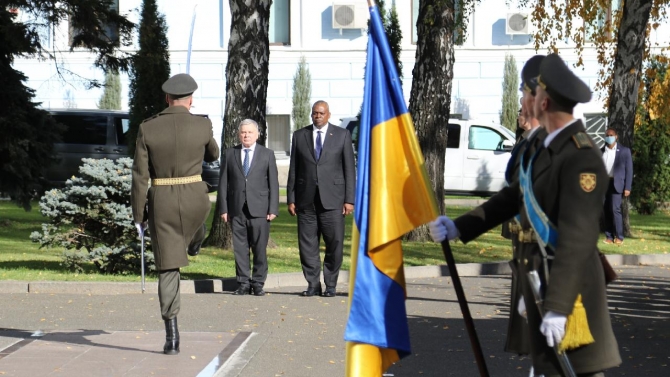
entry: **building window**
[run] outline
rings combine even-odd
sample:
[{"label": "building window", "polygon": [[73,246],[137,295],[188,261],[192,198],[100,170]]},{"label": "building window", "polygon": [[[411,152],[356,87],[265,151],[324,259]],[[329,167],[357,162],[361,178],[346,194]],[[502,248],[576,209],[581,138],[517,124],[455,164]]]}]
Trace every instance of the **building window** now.
[{"label": "building window", "polygon": [[[607,30],[607,39],[610,40],[613,36],[614,29],[611,24],[613,20],[614,12],[620,9],[621,1],[619,0],[612,0],[606,9],[601,7],[597,11],[596,18],[590,22],[585,22],[584,28],[585,38],[587,42],[594,42],[594,36],[601,30],[609,26],[609,30]],[[587,7],[594,6],[593,0],[585,0],[585,8]]]},{"label": "building window", "polygon": [[[107,39],[111,41],[119,41],[118,29],[118,25],[110,22],[105,25],[103,31],[104,35],[102,37]],[[74,39],[81,33],[80,29],[74,26],[70,22],[68,29],[68,45],[71,47],[82,47],[82,44],[80,43],[76,45]],[[113,0],[111,5],[111,9],[117,13],[119,13],[119,0]]]},{"label": "building window", "polygon": [[[465,34],[466,30],[463,23],[462,0],[454,0],[455,13],[454,18],[456,25],[455,24],[453,39],[454,37],[454,45],[460,46],[464,44],[465,38]],[[419,6],[420,0],[412,0],[412,43],[416,44],[418,40],[417,25],[418,16],[419,12]]]},{"label": "building window", "polygon": [[269,35],[269,43],[272,45],[290,45],[290,0],[274,0],[270,8]]}]

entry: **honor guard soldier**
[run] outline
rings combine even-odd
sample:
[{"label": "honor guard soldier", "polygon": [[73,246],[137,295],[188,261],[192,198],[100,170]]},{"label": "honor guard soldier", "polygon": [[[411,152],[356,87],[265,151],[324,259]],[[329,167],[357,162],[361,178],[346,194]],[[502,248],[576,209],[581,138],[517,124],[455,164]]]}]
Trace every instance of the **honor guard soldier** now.
[{"label": "honor guard soldier", "polygon": [[502,190],[485,203],[455,220],[442,216],[430,224],[431,234],[436,241],[459,238],[464,242],[468,242],[516,214],[521,214],[519,276],[539,277],[539,287],[530,284],[530,279],[520,278],[530,332],[530,348],[535,375],[551,376],[604,376],[604,370],[620,365],[621,360],[612,328],[607,304],[605,272],[597,250],[600,212],[608,181],[601,155],[588,135],[581,120],[573,118],[572,111],[576,104],[589,102],[591,98],[589,87],[575,75],[558,55],[550,54],[541,62],[534,106],[535,115],[546,130],[547,134],[534,153],[522,153],[518,181]]},{"label": "honor guard soldier", "polygon": [[[522,114],[529,126],[522,135],[512,151],[505,174],[507,185],[511,185],[519,179],[518,169],[521,155],[527,150],[531,153],[535,152],[537,140],[546,136],[546,131],[542,128],[534,113],[534,102],[538,83],[536,79],[539,75],[540,65],[545,57],[544,55],[535,55],[526,62],[521,72]],[[526,310],[521,291],[521,283],[525,276],[519,276],[518,271],[521,259],[518,235],[521,228],[519,214],[507,222],[503,223],[503,227],[507,227],[507,233],[512,242],[513,258],[510,262],[512,273],[510,308],[507,337],[504,351],[519,354],[530,354],[528,323],[525,318]]]},{"label": "honor guard soldier", "polygon": [[[158,292],[162,317],[165,323],[166,333],[164,354],[179,354],[179,338],[177,318],[180,308],[180,268],[188,265],[187,253],[196,255],[205,236],[204,223],[211,209],[207,184],[201,179],[203,159],[209,163],[219,158],[219,147],[213,136],[212,124],[209,119],[191,114],[192,94],[198,87],[194,79],[189,74],[177,74],[166,81],[162,86],[169,106],[158,114],[144,121],[139,128],[133,165],[131,198],[134,222],[139,231],[149,227],[156,267],[159,274]],[[145,205],[148,201],[148,218],[145,217]]]}]

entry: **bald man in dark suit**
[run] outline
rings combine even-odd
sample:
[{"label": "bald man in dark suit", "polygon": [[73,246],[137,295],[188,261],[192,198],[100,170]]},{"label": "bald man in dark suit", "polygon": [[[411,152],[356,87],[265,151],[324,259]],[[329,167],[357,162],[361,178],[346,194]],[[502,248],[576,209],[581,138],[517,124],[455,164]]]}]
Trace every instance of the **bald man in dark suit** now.
[{"label": "bald man in dark suit", "polygon": [[[287,191],[288,211],[293,216],[298,216],[299,251],[304,275],[308,285],[302,296],[322,295],[326,297],[335,297],[337,281],[343,255],[344,229],[344,216],[353,213],[355,192],[355,163],[351,137],[349,132],[328,122],[330,115],[328,104],[324,101],[318,101],[313,104],[311,117],[313,124],[296,131],[293,135]],[[321,269],[321,261],[319,251],[319,238],[322,234],[326,247],[323,268],[324,280],[327,289],[323,292],[320,281]]]}]

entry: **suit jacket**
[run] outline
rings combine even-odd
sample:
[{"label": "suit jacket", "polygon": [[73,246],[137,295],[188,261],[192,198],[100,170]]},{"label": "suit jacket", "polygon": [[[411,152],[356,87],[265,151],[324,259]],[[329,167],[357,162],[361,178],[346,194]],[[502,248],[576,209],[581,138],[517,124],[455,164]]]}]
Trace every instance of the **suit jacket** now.
[{"label": "suit jacket", "polygon": [[140,126],[136,142],[136,148],[133,165],[131,199],[134,222],[145,221],[144,214],[145,202],[149,201],[149,226],[157,270],[180,268],[189,265],[186,250],[197,230],[201,228],[211,209],[207,184],[203,182],[175,185],[151,186],[147,191],[149,180],[155,178],[174,178],[201,175],[203,159],[208,162],[217,160],[219,156],[219,146],[213,137],[212,122],[204,117],[193,115],[184,106],[172,106],[153,117],[144,121]]},{"label": "suit jacket", "polygon": [[313,204],[315,198],[317,183],[321,187],[319,194],[323,207],[328,210],[341,209],[345,203],[354,204],[355,196],[355,162],[350,132],[345,129],[329,124],[328,131],[324,141],[320,158],[317,162],[314,151],[313,124],[293,132],[290,163],[287,187],[287,204],[295,203],[298,209]]},{"label": "suit jacket", "polygon": [[[616,147],[615,159],[612,172],[613,174],[613,179],[614,187],[617,193],[623,193],[624,189],[630,191],[632,186],[633,170],[633,165],[632,161],[631,150],[617,142]],[[606,146],[605,146],[600,150],[604,154]]]},{"label": "suit jacket", "polygon": [[[601,155],[587,136],[582,121],[576,121],[561,131],[546,149],[541,150],[533,166],[533,191],[539,205],[553,224],[557,227],[558,239],[550,272],[551,278],[548,284],[543,281],[545,294],[543,308],[562,314],[570,314],[578,294],[582,295],[589,327],[596,342],[567,352],[576,372],[583,373],[607,369],[620,364],[621,360],[612,329],[607,304],[604,273],[598,254],[599,218],[608,183],[608,179]],[[520,190],[518,181],[502,190],[485,203],[455,220],[462,241],[467,242],[520,212],[522,228],[526,230],[532,228],[525,214],[524,202],[520,199]],[[553,351],[547,347],[545,337],[538,331],[541,321],[537,308],[527,305],[535,373],[546,373],[557,366]],[[519,265],[519,277],[526,303],[532,302],[532,294],[526,275],[529,270],[541,271],[541,255],[538,243],[523,243],[521,253],[523,260]]]},{"label": "suit jacket", "polygon": [[274,151],[256,143],[256,145],[247,177],[244,175],[242,159],[242,144],[226,149],[221,167],[218,195],[220,204],[219,215],[227,213],[230,218],[243,215],[243,207],[246,202],[251,217],[265,217],[269,214],[278,215],[279,187],[277,166]]}]

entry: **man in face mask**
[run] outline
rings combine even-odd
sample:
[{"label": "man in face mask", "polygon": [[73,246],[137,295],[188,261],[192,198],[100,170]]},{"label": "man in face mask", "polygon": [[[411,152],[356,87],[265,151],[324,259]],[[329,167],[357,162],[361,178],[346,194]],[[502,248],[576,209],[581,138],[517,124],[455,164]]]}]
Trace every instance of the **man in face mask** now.
[{"label": "man in face mask", "polygon": [[606,239],[603,241],[607,244],[612,244],[621,245],[624,239],[622,215],[621,208],[622,198],[630,196],[633,173],[633,167],[631,153],[630,149],[617,143],[618,139],[617,131],[612,128],[607,128],[605,140],[606,145],[601,150],[603,154],[603,158],[609,178],[609,184],[607,193],[605,197],[604,209],[605,219],[605,231]]}]

